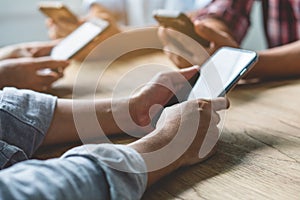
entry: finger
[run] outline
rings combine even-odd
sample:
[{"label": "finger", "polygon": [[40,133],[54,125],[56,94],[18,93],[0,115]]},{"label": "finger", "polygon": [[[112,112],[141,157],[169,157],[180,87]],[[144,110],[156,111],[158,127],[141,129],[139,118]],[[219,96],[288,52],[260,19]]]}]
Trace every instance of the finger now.
[{"label": "finger", "polygon": [[232,43],[232,40],[228,39],[231,37],[228,34],[222,31],[216,30],[213,28],[209,26],[203,22],[198,20],[198,21],[195,22],[195,29],[198,34],[204,38],[215,43],[219,45],[228,45],[229,42]]},{"label": "finger", "polygon": [[200,67],[196,65],[191,67],[183,69],[182,69],[179,71],[182,76],[184,76],[184,78],[188,80],[192,78],[193,76],[199,72],[200,68]]},{"label": "finger", "polygon": [[213,110],[218,111],[226,109],[228,109],[230,105],[230,103],[228,99],[223,97],[221,97],[211,100],[211,102]]},{"label": "finger", "polygon": [[222,36],[218,31],[211,28],[202,21],[198,20],[194,22],[195,28],[195,30],[199,35],[208,40],[215,42],[222,42],[224,38]]},{"label": "finger", "polygon": [[171,61],[179,68],[182,69],[187,68],[192,66],[193,65],[186,60],[180,56],[177,55],[168,51],[163,52],[168,56]]},{"label": "finger", "polygon": [[160,39],[164,46],[169,48],[170,51],[173,51],[178,54],[182,54],[184,52],[190,56],[188,57],[192,57],[193,53],[192,52],[194,51],[189,51],[186,49],[184,44],[186,44],[187,43],[183,42],[186,36],[183,34],[177,31],[171,29],[160,27],[159,27],[158,31],[158,35]]},{"label": "finger", "polygon": [[[172,38],[174,40],[178,43],[180,44],[178,46],[181,50],[181,48],[186,51],[198,55],[196,56],[201,56],[202,54],[207,55],[207,50],[199,43],[191,37],[190,36],[178,31],[171,29],[166,29],[165,31],[168,38]],[[171,41],[172,43],[172,40]]]},{"label": "finger", "polygon": [[159,27],[158,30],[158,35],[160,40],[164,46],[168,44],[169,42],[168,37],[169,39],[169,37],[166,31],[166,28],[162,27]]},{"label": "finger", "polygon": [[47,18],[45,21],[45,23],[48,28],[54,25],[55,24],[53,20],[51,18]]},{"label": "finger", "polygon": [[53,83],[61,78],[61,76],[52,74],[48,74],[50,75],[45,75],[37,77],[39,78],[39,83],[44,86],[49,87],[53,84],[51,83]]},{"label": "finger", "polygon": [[[182,66],[186,66],[191,67],[194,63],[196,65],[194,60],[193,59],[193,53],[189,52],[190,51],[186,51],[182,48],[179,48],[178,45],[177,45],[173,43],[170,43],[164,47],[164,52],[170,54],[166,54],[175,61],[176,65],[179,66],[181,68],[185,68]],[[173,54],[171,57],[169,56],[172,54]],[[193,64],[191,64],[192,62]],[[177,64],[178,62],[178,65]]]},{"label": "finger", "polygon": [[197,42],[188,36],[182,33],[169,29],[160,29],[162,39],[164,42],[165,47],[167,47],[171,52],[176,54],[179,55],[186,60],[194,65],[198,64],[199,65],[200,65],[209,57],[208,50],[203,47]]},{"label": "finger", "polygon": [[54,40],[63,38],[69,34],[71,32],[66,31],[64,27],[65,26],[60,26],[56,23],[52,25],[48,28],[48,34],[51,39]]},{"label": "finger", "polygon": [[53,60],[52,58],[48,57],[40,57],[38,58],[34,58],[34,61],[33,59],[35,69],[38,70],[48,68],[54,70],[54,71],[60,69],[58,70],[62,72],[70,63],[69,61],[61,60]]},{"label": "finger", "polygon": [[219,123],[221,120],[221,118],[219,114],[215,112],[213,112],[212,115],[212,119],[215,124],[219,124]]},{"label": "finger", "polygon": [[57,33],[55,26],[50,26],[52,27],[49,27],[48,31],[48,35],[50,39],[54,40],[60,38]]},{"label": "finger", "polygon": [[40,47],[35,48],[37,49],[32,49],[31,52],[33,57],[39,57],[46,56],[50,55],[50,53],[54,46],[53,44],[50,44]]},{"label": "finger", "polygon": [[169,29],[164,30],[166,31],[168,38],[168,45],[172,45],[178,47],[175,49],[177,49],[181,52],[185,52],[189,54],[192,56],[194,51],[199,47],[198,43],[188,36],[182,33],[175,30]]}]

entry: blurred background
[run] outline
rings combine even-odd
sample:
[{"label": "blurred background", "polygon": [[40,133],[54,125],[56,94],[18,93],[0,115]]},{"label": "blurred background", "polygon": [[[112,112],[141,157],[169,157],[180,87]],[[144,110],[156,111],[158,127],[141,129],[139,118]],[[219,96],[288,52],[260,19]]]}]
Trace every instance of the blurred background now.
[{"label": "blurred background", "polygon": [[[5,45],[23,42],[32,41],[37,41],[48,40],[47,32],[45,24],[45,17],[38,11],[37,6],[39,0],[1,0],[0,7],[0,25],[1,29],[0,34],[0,47]],[[263,31],[263,26],[261,18],[261,1],[256,1],[252,11],[252,25],[251,29],[243,43],[241,47],[254,50],[266,49],[266,44]],[[63,0],[64,3],[75,13],[80,15],[84,13],[84,9],[82,5],[82,0]]]},{"label": "blurred background", "polygon": [[[38,8],[38,4],[39,0],[1,0],[0,7],[0,25],[1,29],[0,34],[0,46],[3,46],[9,44],[27,41],[42,40],[48,40],[47,31],[45,23],[45,18],[43,14],[39,12]],[[78,14],[83,13],[82,0],[62,0],[73,12]]]}]

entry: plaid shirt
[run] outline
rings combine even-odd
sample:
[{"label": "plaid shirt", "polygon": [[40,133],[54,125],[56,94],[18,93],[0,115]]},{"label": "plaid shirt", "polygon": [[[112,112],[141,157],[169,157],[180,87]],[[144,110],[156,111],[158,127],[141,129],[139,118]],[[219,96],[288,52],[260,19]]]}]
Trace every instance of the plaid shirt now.
[{"label": "plaid shirt", "polygon": [[[266,36],[268,43],[269,47],[274,47],[289,43],[296,41],[300,39],[300,0],[261,0],[263,7],[264,24]],[[214,17],[219,19],[223,21],[230,27],[233,32],[235,39],[240,43],[245,36],[250,25],[250,14],[251,10],[254,0],[214,0],[204,9],[199,11],[196,19],[201,19],[207,17]]]}]

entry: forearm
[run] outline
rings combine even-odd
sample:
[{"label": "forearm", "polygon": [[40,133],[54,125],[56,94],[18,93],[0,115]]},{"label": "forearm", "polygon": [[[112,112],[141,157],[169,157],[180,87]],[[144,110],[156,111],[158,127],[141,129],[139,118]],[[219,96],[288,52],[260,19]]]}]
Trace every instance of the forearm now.
[{"label": "forearm", "polygon": [[2,60],[1,62],[0,60],[0,90],[2,90],[7,84],[7,77],[5,76],[5,72],[1,65]]},{"label": "forearm", "polygon": [[[178,132],[177,122],[173,124],[173,125],[159,129],[154,130],[153,132],[146,136],[128,145],[139,153],[140,153],[144,160],[148,170],[148,178],[147,187],[152,185],[164,177],[173,172],[182,166],[181,160],[179,159],[180,155],[177,159],[177,150],[176,152],[177,147],[168,145],[173,139],[173,137],[169,137],[171,132]],[[164,163],[164,160],[169,160],[167,159],[171,158],[171,162]],[[165,149],[161,152],[158,152],[162,149]]]},{"label": "forearm", "polygon": [[79,199],[110,199],[114,200],[119,199],[140,199],[145,189],[146,181],[147,177],[145,173],[146,169],[143,161],[139,154],[130,148],[120,145],[103,144],[101,145],[87,145],[75,148],[65,153],[61,158],[44,161],[33,160],[20,163],[0,172],[0,199],[47,199],[50,197],[54,199],[72,200]]},{"label": "forearm", "polygon": [[12,46],[8,46],[6,47],[0,48],[0,60],[8,59],[16,57],[13,55],[17,52],[15,52],[15,48]]},{"label": "forearm", "polygon": [[286,78],[291,77],[300,76],[300,41],[296,41],[296,42],[278,47],[270,49],[264,50],[258,52],[259,56],[259,60],[252,70],[247,75],[246,79],[256,78],[267,79],[282,78]]},{"label": "forearm", "polygon": [[91,101],[93,100],[74,100],[58,99],[57,104],[51,125],[45,139],[44,144],[49,144],[66,142],[92,139],[101,137],[102,136],[134,131],[135,127],[130,121],[131,117],[129,113],[129,105],[128,99],[120,99],[112,101],[109,99]]}]

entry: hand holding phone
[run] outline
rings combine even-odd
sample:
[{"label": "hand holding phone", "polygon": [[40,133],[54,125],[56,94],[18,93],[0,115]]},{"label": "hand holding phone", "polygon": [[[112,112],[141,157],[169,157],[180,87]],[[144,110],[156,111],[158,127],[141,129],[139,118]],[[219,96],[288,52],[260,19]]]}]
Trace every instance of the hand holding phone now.
[{"label": "hand holding phone", "polygon": [[171,28],[184,34],[190,37],[196,41],[200,44],[205,47],[209,47],[210,43],[210,42],[199,36],[195,31],[193,22],[183,13],[179,11],[167,10],[155,10],[153,13],[153,17],[158,21],[160,25],[165,27],[167,28]]},{"label": "hand holding phone", "polygon": [[39,8],[39,9],[44,15],[48,17],[46,21],[46,24],[48,28],[49,37],[52,39],[56,39],[65,37],[75,30],[82,22],[79,18],[68,9],[63,3],[54,1],[48,2],[50,1],[43,1],[38,4]]},{"label": "hand holding phone", "polygon": [[201,67],[200,72],[200,76],[194,86],[187,100],[194,99],[200,99],[198,98],[207,99],[212,99],[223,96],[230,91],[245,74],[247,72],[253,67],[258,57],[256,52],[248,50],[244,50],[235,48],[227,47],[223,47],[214,53]]},{"label": "hand holding phone", "polygon": [[[223,47],[216,52],[201,66],[199,74],[196,74],[187,82],[185,87],[184,87],[173,96],[165,106],[166,107],[171,106],[175,104],[186,100],[201,99],[214,99],[218,97],[221,97],[228,93],[237,83],[254,65],[258,57],[256,52],[234,48],[228,47]],[[163,110],[162,110],[154,116],[151,123],[154,128]],[[191,85],[193,90],[189,91],[191,87]]]},{"label": "hand holding phone", "polygon": [[76,15],[71,12],[64,4],[60,2],[50,1],[41,1],[43,2],[39,2],[38,6],[40,11],[48,17],[52,19],[55,23],[65,23],[78,24],[79,22],[79,21]]}]

